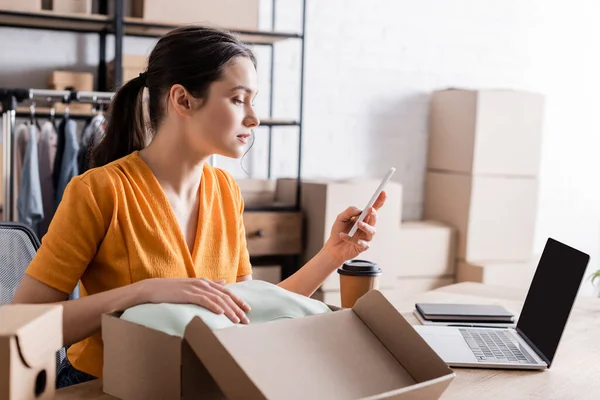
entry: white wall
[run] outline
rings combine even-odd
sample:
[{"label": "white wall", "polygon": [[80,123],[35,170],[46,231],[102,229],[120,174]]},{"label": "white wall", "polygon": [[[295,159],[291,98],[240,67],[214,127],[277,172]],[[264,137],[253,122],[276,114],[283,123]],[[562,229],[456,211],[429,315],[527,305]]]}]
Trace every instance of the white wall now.
[{"label": "white wall", "polygon": [[[552,235],[592,254],[590,270],[600,268],[600,192],[598,181],[600,168],[598,122],[594,117],[600,105],[596,95],[600,90],[599,29],[594,21],[600,10],[593,0],[420,0],[308,0],[308,12],[303,161],[303,175],[342,178],[354,176],[381,176],[391,164],[398,169],[394,179],[403,183],[405,190],[403,215],[409,220],[421,217],[427,136],[428,95],[432,90],[449,86],[477,88],[509,88],[539,91],[547,95],[547,112],[542,154],[536,252],[541,251],[546,238]],[[94,72],[98,52],[96,36],[0,28],[0,39],[4,45],[0,58],[0,87],[44,85],[48,70],[74,66]],[[298,42],[289,41],[276,45],[276,116],[295,118],[298,111]],[[296,167],[296,130],[288,128],[274,129],[274,176],[294,176]],[[265,176],[266,139],[262,129],[244,165],[256,178]],[[278,0],[279,30],[297,30],[300,25],[298,0]],[[267,111],[268,75],[268,49],[258,49],[261,92],[257,105],[263,114]],[[126,53],[145,54],[151,49],[155,40],[128,38],[125,43]],[[244,176],[238,162],[219,159],[220,163],[240,177]],[[263,0],[261,26],[270,26],[268,1]],[[586,283],[585,293],[591,292],[591,286]]]}]

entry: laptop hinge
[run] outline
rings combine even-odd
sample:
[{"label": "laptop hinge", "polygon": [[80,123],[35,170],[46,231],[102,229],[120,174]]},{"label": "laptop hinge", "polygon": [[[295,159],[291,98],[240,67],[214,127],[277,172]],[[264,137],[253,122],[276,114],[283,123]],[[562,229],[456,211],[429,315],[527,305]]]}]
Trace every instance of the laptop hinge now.
[{"label": "laptop hinge", "polygon": [[517,327],[515,329],[516,331],[519,335],[528,345],[536,354],[539,357],[546,363],[549,368],[550,366],[552,361],[548,359],[533,343],[524,333],[524,332]]}]

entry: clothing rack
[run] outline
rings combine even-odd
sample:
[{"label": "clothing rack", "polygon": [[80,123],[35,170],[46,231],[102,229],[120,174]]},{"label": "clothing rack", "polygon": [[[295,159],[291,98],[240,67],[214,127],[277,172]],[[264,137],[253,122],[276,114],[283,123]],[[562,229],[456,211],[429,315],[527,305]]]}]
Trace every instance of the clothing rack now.
[{"label": "clothing rack", "polygon": [[[35,101],[58,102],[66,104],[75,103],[106,105],[110,103],[115,93],[111,92],[102,92],[67,90],[29,89],[0,89],[0,103],[2,107],[2,147],[3,164],[2,185],[4,192],[2,220],[7,221],[15,221],[14,208],[16,200],[14,190],[14,175],[13,171],[15,151],[15,141],[16,117],[35,117]],[[18,112],[17,105],[27,101],[31,103],[29,112]],[[67,106],[65,112],[60,114],[74,119],[89,118],[85,115],[76,115],[70,116]],[[55,116],[54,107],[47,116]]]}]

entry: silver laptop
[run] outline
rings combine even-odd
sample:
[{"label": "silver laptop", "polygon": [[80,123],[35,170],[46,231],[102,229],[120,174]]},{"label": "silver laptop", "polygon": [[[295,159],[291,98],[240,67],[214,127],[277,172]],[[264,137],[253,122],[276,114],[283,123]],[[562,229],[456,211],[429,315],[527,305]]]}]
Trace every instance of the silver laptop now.
[{"label": "silver laptop", "polygon": [[414,326],[415,329],[446,363],[452,367],[527,369],[544,369],[550,367],[579,289],[589,261],[589,255],[550,238],[546,244],[525,300],[516,328],[500,328],[433,326]]}]

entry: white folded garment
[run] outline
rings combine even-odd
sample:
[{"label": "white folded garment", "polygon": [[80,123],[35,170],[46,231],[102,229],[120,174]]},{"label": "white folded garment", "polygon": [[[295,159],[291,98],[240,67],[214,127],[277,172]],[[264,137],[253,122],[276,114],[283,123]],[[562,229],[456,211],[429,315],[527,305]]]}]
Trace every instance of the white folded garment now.
[{"label": "white folded garment", "polygon": [[[229,290],[241,298],[252,308],[247,314],[250,324],[261,323],[282,319],[296,318],[331,312],[330,308],[324,303],[289,291],[267,282],[256,280],[251,280],[242,282],[226,285]],[[235,327],[247,326],[243,324],[234,324],[227,316],[216,314],[200,306],[189,304],[180,304],[162,303],[160,304],[142,304],[125,310],[121,318],[171,335],[183,337],[185,328],[194,317],[198,316],[213,330]]]}]

